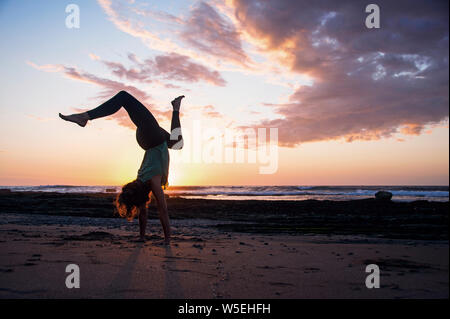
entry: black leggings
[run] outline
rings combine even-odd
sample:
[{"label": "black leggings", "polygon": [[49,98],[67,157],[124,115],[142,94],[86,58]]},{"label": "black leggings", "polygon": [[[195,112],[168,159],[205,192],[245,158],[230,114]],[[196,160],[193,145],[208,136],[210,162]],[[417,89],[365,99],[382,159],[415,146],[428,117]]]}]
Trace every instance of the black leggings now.
[{"label": "black leggings", "polygon": [[166,131],[160,127],[155,118],[147,108],[129,93],[125,91],[121,91],[113,97],[96,108],[87,112],[91,120],[114,114],[123,106],[129,115],[131,120],[137,126],[136,134],[136,138],[139,145],[145,150],[159,145],[166,140],[169,148],[174,148],[181,149],[182,145],[182,141],[181,128],[178,111],[172,111],[171,130],[173,137]]}]

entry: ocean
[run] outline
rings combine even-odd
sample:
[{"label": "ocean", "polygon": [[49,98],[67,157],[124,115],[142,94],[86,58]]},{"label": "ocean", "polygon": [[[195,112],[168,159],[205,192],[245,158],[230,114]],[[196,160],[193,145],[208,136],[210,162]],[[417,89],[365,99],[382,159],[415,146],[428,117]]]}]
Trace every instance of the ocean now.
[{"label": "ocean", "polygon": [[[373,198],[376,192],[380,190],[392,192],[394,201],[413,201],[417,200],[440,201],[449,201],[449,186],[170,186],[166,192],[170,196],[177,196],[185,198],[232,200],[305,200],[309,199],[324,200],[348,200],[369,198]],[[81,186],[59,185],[43,185],[41,186],[0,186],[0,189],[9,189],[13,191],[76,193],[119,192],[122,186]]]}]

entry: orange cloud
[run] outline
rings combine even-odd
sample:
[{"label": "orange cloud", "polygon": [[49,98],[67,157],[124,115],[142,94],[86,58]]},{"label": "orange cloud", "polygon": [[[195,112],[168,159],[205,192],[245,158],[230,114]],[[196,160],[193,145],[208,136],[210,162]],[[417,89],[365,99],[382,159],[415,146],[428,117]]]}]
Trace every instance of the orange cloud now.
[{"label": "orange cloud", "polygon": [[415,124],[406,124],[405,126],[400,129],[400,131],[402,134],[409,135],[420,135],[424,129],[424,127],[423,125]]}]

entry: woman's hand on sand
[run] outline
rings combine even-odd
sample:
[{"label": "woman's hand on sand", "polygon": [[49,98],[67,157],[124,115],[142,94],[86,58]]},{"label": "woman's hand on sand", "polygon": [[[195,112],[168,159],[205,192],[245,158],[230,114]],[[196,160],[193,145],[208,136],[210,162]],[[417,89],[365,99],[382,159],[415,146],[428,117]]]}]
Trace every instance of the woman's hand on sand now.
[{"label": "woman's hand on sand", "polygon": [[179,111],[181,103],[181,101],[185,96],[183,95],[181,96],[180,96],[171,101],[172,107],[173,105],[173,110],[175,111]]}]

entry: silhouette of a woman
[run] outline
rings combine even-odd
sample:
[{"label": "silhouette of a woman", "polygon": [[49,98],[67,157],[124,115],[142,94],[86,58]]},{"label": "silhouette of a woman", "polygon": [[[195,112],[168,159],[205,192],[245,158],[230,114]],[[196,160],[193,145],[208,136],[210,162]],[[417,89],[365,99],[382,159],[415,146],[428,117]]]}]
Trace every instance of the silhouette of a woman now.
[{"label": "silhouette of a woman", "polygon": [[149,193],[152,192],[157,202],[158,213],[163,229],[165,238],[164,243],[169,245],[171,232],[167,206],[163,189],[167,187],[169,164],[169,157],[168,148],[175,149],[181,149],[183,145],[179,115],[180,104],[184,96],[179,96],[171,102],[173,107],[171,126],[171,134],[160,127],[154,117],[148,109],[134,97],[126,91],[121,91],[113,97],[96,108],[89,111],[66,116],[59,114],[62,119],[76,123],[83,127],[91,120],[115,114],[122,106],[127,111],[132,121],[136,126],[136,138],[139,145],[146,151],[141,165],[135,180],[123,186],[121,191],[116,200],[116,207],[120,215],[130,220],[139,215],[140,239],[145,241],[145,233],[147,221],[147,210],[146,205],[149,200]]}]

